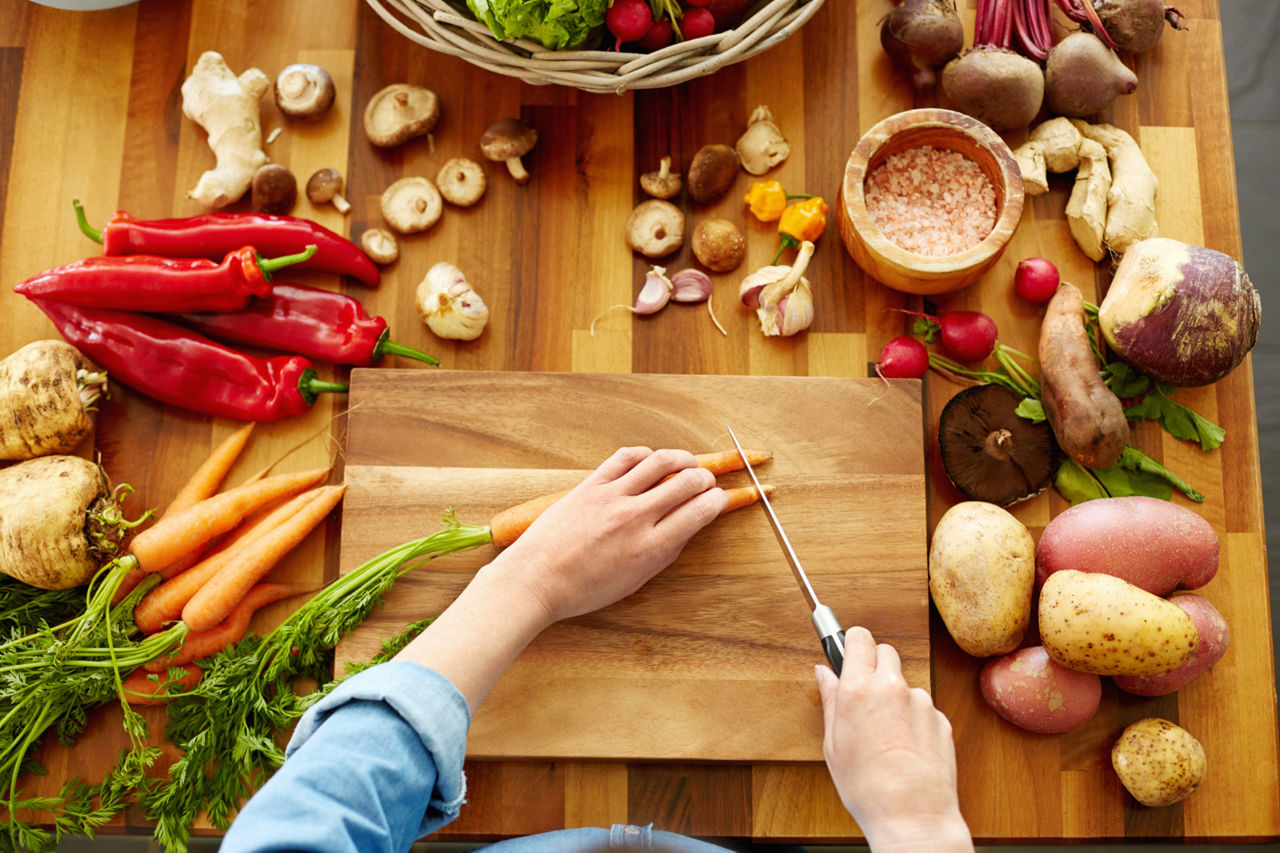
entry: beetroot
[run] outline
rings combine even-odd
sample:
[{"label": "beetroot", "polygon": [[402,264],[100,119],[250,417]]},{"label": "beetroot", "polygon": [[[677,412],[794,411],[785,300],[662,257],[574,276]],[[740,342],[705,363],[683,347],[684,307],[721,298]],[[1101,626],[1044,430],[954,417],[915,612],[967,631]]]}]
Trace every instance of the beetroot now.
[{"label": "beetroot", "polygon": [[964,30],[955,7],[954,0],[905,0],[882,19],[880,34],[881,43],[886,52],[898,67],[910,75],[914,88],[921,91],[931,90],[937,82],[937,70],[958,55],[964,44]]},{"label": "beetroot", "polygon": [[1038,113],[1043,102],[1045,85],[1044,75],[1037,63],[1009,49],[987,45],[977,45],[962,56],[948,63],[943,71],[942,80],[943,89],[956,108],[978,119],[1000,133],[1026,127]]},{"label": "beetroot", "polygon": [[1143,54],[1155,48],[1163,32],[1166,21],[1173,29],[1183,29],[1180,13],[1160,0],[1095,0],[1094,8],[1105,29],[1122,53]]},{"label": "beetroot", "polygon": [[1075,32],[1057,43],[1049,52],[1045,67],[1045,101],[1050,111],[1058,115],[1077,118],[1095,115],[1108,107],[1118,95],[1132,93],[1137,85],[1137,77],[1097,36],[1086,32]]}]

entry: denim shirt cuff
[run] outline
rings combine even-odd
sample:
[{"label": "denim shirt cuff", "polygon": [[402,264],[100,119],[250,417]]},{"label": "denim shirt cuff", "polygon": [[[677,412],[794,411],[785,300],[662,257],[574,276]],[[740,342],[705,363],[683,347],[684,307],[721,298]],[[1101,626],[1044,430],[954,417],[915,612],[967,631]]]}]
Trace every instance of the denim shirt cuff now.
[{"label": "denim shirt cuff", "polygon": [[447,678],[433,670],[412,662],[390,661],[367,669],[347,679],[309,710],[300,720],[286,749],[286,757],[293,754],[324,722],[333,711],[351,700],[381,701],[415,730],[436,769],[434,789],[430,796],[419,837],[455,819],[465,799],[465,777],[463,769],[467,733],[470,721],[470,709],[464,697]]}]

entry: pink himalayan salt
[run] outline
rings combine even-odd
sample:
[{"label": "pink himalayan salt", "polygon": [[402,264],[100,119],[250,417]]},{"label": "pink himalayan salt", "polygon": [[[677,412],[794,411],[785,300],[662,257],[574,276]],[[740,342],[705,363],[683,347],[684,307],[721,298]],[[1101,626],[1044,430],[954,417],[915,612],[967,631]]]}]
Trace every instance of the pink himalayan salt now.
[{"label": "pink himalayan salt", "polygon": [[922,255],[940,257],[956,254],[980,243],[994,228],[997,217],[995,189],[977,164],[957,151],[921,146],[890,155],[866,177],[864,196],[869,215],[885,237],[904,249]]}]

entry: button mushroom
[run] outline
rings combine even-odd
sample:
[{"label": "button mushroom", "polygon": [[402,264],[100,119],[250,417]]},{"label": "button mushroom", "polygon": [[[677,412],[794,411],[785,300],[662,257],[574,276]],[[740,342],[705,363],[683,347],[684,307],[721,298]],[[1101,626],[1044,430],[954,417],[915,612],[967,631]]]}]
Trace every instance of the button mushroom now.
[{"label": "button mushroom", "polygon": [[626,243],[632,250],[651,258],[659,258],[671,254],[683,245],[684,213],[668,200],[651,199],[638,205],[629,216],[625,228]]},{"label": "button mushroom", "polygon": [[443,211],[441,195],[429,179],[418,176],[401,178],[385,190],[381,197],[381,210],[383,218],[395,231],[405,234],[420,232],[428,229],[438,221]]},{"label": "button mushroom", "polygon": [[678,195],[682,187],[682,179],[680,173],[671,171],[672,158],[668,156],[663,156],[660,161],[659,170],[642,174],[640,178],[640,184],[643,191],[653,197],[661,199],[669,199]]},{"label": "button mushroom", "polygon": [[296,200],[297,188],[296,179],[288,169],[280,164],[268,163],[257,170],[253,178],[251,189],[251,205],[253,210],[270,214],[287,214],[293,207]]},{"label": "button mushroom", "polygon": [[360,245],[367,255],[376,263],[385,265],[395,262],[398,257],[398,244],[394,234],[384,229],[378,228],[371,228],[364,231],[360,237]]},{"label": "button mushroom", "polygon": [[698,150],[689,167],[687,185],[690,198],[699,203],[710,203],[724,196],[732,186],[739,170],[739,158],[734,149],[724,144],[708,144]]},{"label": "button mushroom", "polygon": [[368,103],[364,115],[364,128],[369,141],[378,147],[393,147],[430,132],[438,121],[440,114],[439,100],[434,92],[424,87],[408,84],[392,84],[377,92]]},{"label": "button mushroom", "polygon": [[944,467],[955,486],[970,499],[1005,506],[1038,494],[1053,481],[1058,462],[1052,431],[1046,422],[1035,423],[1016,414],[1023,397],[1000,385],[988,384],[963,389],[946,404],[939,418],[938,443]]},{"label": "button mushroom", "polygon": [[482,135],[480,146],[485,157],[490,160],[505,162],[508,170],[517,183],[524,184],[530,179],[520,158],[535,146],[537,139],[537,130],[516,119],[502,119],[492,124]]},{"label": "button mushroom", "polygon": [[735,148],[743,169],[754,175],[762,175],[785,160],[790,154],[789,144],[774,121],[770,111],[766,106],[761,105],[756,107],[749,118],[747,129],[737,141]]},{"label": "button mushroom", "polygon": [[692,235],[692,249],[696,258],[707,268],[717,272],[726,272],[734,269],[740,265],[746,254],[746,240],[741,230],[731,221],[719,218],[702,220],[695,228]]},{"label": "button mushroom", "polygon": [[457,206],[467,207],[476,203],[486,191],[487,183],[484,171],[480,164],[469,158],[457,157],[449,160],[443,165],[437,176],[436,182],[445,200]]},{"label": "button mushroom", "polygon": [[307,197],[314,204],[318,205],[330,202],[343,214],[349,212],[351,206],[341,194],[343,186],[343,178],[337,170],[332,168],[325,168],[317,171],[310,177],[306,186]]},{"label": "button mushroom", "polygon": [[331,77],[325,69],[313,64],[298,63],[286,66],[278,75],[274,87],[275,100],[280,111],[290,117],[306,120],[317,120],[331,108],[335,98],[335,87]]}]

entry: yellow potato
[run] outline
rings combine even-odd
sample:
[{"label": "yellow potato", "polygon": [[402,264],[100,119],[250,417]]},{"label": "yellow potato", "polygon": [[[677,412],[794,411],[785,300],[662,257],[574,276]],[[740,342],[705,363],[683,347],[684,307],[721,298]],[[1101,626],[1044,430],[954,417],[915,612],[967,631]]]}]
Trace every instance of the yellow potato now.
[{"label": "yellow potato", "polygon": [[1198,633],[1189,615],[1176,605],[1113,575],[1065,570],[1050,575],[1042,588],[1039,607],[1039,625],[1042,643],[1052,658],[1064,666],[1081,672],[1112,676],[1133,675],[1152,675],[1171,671],[1187,660],[1198,646]]},{"label": "yellow potato", "polygon": [[1138,802],[1150,807],[1162,807],[1181,801],[1196,790],[1207,773],[1207,761],[1202,745],[1193,735],[1169,721],[1158,718],[1146,718],[1129,725],[1112,747],[1112,764],[1123,785]]},{"label": "yellow potato", "polygon": [[929,581],[932,598],[951,636],[966,653],[980,657],[1002,655],[1017,649],[1029,622],[1035,571],[1033,538],[1023,524],[1007,511],[991,503],[971,501],[956,504],[940,519],[934,531],[929,558]]}]

